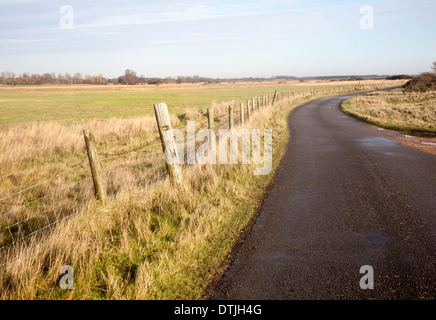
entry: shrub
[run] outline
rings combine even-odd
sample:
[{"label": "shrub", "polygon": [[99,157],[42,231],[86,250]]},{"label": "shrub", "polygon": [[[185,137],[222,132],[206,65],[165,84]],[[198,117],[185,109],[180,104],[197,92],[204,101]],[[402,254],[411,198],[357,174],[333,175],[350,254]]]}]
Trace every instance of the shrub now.
[{"label": "shrub", "polygon": [[412,79],[413,77],[414,76],[407,75],[401,74],[403,75],[395,75],[387,77],[386,76],[386,80],[395,80],[408,79]]},{"label": "shrub", "polygon": [[432,91],[436,90],[436,73],[432,73],[426,72],[428,73],[422,73],[421,75],[414,77],[404,85],[403,86],[405,92],[423,92]]}]

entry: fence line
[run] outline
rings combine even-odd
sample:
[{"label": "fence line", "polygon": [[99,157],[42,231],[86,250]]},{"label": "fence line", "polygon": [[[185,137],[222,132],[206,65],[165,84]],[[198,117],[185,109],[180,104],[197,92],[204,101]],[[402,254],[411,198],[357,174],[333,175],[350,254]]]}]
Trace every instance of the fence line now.
[{"label": "fence line", "polygon": [[[83,210],[86,204],[92,197],[89,189],[93,186],[81,186],[85,181],[92,180],[89,171],[87,176],[72,184],[51,192],[31,201],[25,201],[20,204],[8,204],[17,207],[0,214],[0,218],[4,219],[15,214],[11,222],[5,221],[0,223],[0,252],[5,261],[2,265],[13,259],[9,255],[11,248],[17,249],[20,244],[27,246],[27,242],[32,236],[52,229],[57,223],[75,215]],[[160,156],[164,160],[163,154],[164,147],[161,151],[152,149],[164,144],[161,133],[159,137],[155,138],[146,145],[117,153],[98,153],[104,158],[98,159],[100,163],[108,163],[112,160],[133,155],[138,157],[142,154],[148,155],[147,158],[133,163],[123,164],[113,169],[102,170],[101,175],[106,194],[110,190],[115,196],[121,187],[125,187],[126,181],[131,182],[130,186],[146,186],[161,180],[171,171],[168,167],[168,163],[155,164],[155,159]],[[286,96],[275,91],[272,98],[268,95],[254,98],[239,102],[240,109],[236,103],[229,105],[229,110],[220,115],[213,115],[215,111],[211,112],[211,121],[202,122],[198,130],[206,128],[215,128],[215,123],[218,122],[216,129],[228,128],[250,122],[258,111],[264,108],[275,108],[277,103],[286,100]],[[0,199],[0,204],[7,204],[1,201],[12,199],[47,183],[46,193],[55,179],[78,170],[91,162],[84,160],[80,163],[50,178]],[[320,94],[332,93],[330,89],[326,90],[309,90],[287,93],[287,102],[303,100],[309,96]],[[195,135],[177,140],[173,140],[174,143],[195,143]],[[128,171],[145,164],[149,167],[142,168],[132,174]],[[81,195],[77,196],[68,194],[78,187]],[[118,172],[122,172],[123,177],[115,182],[113,178]],[[61,194],[67,201],[57,201],[56,197]],[[338,92],[347,92],[346,87],[340,86]],[[188,153],[186,151],[183,156],[183,160]],[[19,218],[23,212],[25,217]],[[354,91],[355,87],[347,91]],[[160,143],[154,143],[160,139]],[[79,203],[80,198],[84,200]],[[168,170],[163,170],[166,166]],[[68,208],[64,207],[68,203]],[[40,221],[45,218],[45,222]],[[76,206],[72,206],[75,202]]]}]

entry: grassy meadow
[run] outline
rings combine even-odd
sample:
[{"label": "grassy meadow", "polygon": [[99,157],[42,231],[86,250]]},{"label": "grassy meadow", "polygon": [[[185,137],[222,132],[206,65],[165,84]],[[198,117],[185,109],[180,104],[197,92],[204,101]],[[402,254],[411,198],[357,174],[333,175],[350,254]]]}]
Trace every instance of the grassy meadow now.
[{"label": "grassy meadow", "polygon": [[[266,86],[202,88],[162,88],[153,90],[72,90],[65,88],[50,90],[0,89],[0,173],[3,183],[0,187],[0,246],[8,247],[0,255],[0,299],[202,299],[208,285],[219,275],[231,249],[255,215],[267,187],[272,181],[288,142],[287,116],[297,106],[310,100],[329,95],[398,85],[398,81],[388,82],[374,81],[366,83],[358,82],[340,86],[336,84],[293,86]],[[267,176],[253,176],[253,165],[199,165],[183,166],[183,186],[175,188],[167,178],[152,107],[157,102],[167,102],[173,127],[183,128],[186,120],[197,120],[201,125],[206,123],[206,108],[214,108],[215,128],[226,128],[228,121],[226,115],[228,104],[236,106],[250,98],[273,94],[276,89],[284,93],[278,104],[258,110],[251,119],[239,128],[273,129],[273,171]],[[95,131],[109,201],[104,205],[94,200],[82,131],[86,127]],[[73,266],[75,277],[73,290],[62,290],[59,286],[59,269],[64,265]],[[13,244],[21,236],[26,236],[26,241]]]},{"label": "grassy meadow", "polygon": [[370,93],[363,96],[354,97],[344,102],[341,108],[345,112],[370,123],[389,129],[399,130],[411,134],[427,136],[436,136],[436,91],[424,92],[403,92],[401,88],[393,91],[385,91]]}]

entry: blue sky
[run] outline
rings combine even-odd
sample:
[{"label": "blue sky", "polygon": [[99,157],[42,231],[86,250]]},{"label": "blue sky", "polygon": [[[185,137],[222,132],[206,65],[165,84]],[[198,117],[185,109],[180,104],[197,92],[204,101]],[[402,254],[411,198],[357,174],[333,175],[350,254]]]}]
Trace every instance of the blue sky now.
[{"label": "blue sky", "polygon": [[[260,0],[246,1],[234,0],[220,1],[212,0],[108,1],[60,0],[0,0],[0,71],[39,73],[49,72],[62,73],[102,74],[108,77],[115,77],[123,74],[126,68],[133,69],[139,75],[162,77],[184,75],[197,75],[213,77],[267,77],[277,75],[309,76],[381,74],[414,74],[430,70],[431,63],[436,60],[436,0],[377,0],[373,1],[339,0]],[[370,5],[374,11],[374,29],[362,29],[359,24],[364,14],[360,13],[360,7]],[[63,16],[59,8],[68,4],[73,10],[74,23],[72,29],[60,28],[60,22]]]}]

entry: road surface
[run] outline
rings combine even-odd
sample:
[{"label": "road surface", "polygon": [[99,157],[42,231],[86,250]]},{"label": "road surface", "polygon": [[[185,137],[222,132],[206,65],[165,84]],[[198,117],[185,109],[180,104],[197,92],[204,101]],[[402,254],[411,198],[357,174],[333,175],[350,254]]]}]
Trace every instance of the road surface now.
[{"label": "road surface", "polygon": [[[209,299],[258,299],[262,300],[303,299],[435,299],[436,292],[436,157],[377,134],[375,127],[357,120],[341,112],[338,107],[342,101],[351,96],[337,96],[310,102],[296,109],[290,116],[290,143],[267,199],[258,218],[235,255],[234,260],[214,289]],[[369,266],[373,269],[374,289],[362,289],[360,283],[367,285],[371,283],[371,274],[365,269],[360,273],[362,266]]]}]

